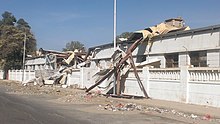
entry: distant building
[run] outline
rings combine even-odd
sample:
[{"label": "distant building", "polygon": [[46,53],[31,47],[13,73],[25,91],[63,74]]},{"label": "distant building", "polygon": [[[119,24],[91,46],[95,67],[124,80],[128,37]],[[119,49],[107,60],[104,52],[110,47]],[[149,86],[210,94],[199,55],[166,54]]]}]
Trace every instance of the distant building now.
[{"label": "distant building", "polygon": [[37,53],[39,55],[36,57],[26,58],[25,65],[25,69],[28,70],[42,70],[47,69],[56,70],[61,64],[63,60],[63,59],[68,57],[68,53],[62,52],[51,50],[43,50],[41,47]]},{"label": "distant building", "polygon": [[76,68],[78,68],[78,64],[84,61],[83,57],[84,58],[86,54],[86,53],[82,51],[74,50],[76,51],[70,51],[62,52],[51,50],[43,50],[41,47],[38,52],[37,50],[37,57],[27,57],[25,63],[25,69],[28,70],[55,70],[59,69],[62,65],[65,65],[67,67],[73,66]]}]

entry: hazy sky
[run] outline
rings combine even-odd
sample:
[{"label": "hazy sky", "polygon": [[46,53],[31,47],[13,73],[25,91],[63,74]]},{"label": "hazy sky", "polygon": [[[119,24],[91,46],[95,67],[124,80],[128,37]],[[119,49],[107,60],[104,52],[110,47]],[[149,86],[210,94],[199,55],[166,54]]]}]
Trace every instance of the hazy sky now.
[{"label": "hazy sky", "polygon": [[[94,46],[112,42],[113,40],[113,4],[114,0],[0,0],[0,15],[5,11],[11,12],[17,19],[24,18],[32,28],[32,30],[37,40],[38,48],[61,50],[67,42],[76,40],[82,42],[87,48]],[[168,18],[176,17],[180,16],[185,19],[185,23],[192,28],[197,28],[220,24],[220,0],[117,0],[117,33],[118,35],[124,32],[130,32],[157,24]]]}]

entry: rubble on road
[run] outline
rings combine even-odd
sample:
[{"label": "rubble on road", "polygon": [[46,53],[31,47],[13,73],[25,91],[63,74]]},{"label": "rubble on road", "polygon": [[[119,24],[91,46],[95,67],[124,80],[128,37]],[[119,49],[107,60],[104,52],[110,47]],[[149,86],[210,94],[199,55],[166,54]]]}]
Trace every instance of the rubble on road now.
[{"label": "rubble on road", "polygon": [[124,104],[120,103],[116,105],[107,104],[104,106],[100,105],[98,106],[104,109],[102,110],[116,111],[133,111],[138,110],[139,111],[143,110],[142,106],[141,105],[137,105],[134,103],[128,103]]},{"label": "rubble on road", "polygon": [[169,109],[162,108],[149,106],[139,105],[135,103],[125,103],[119,102],[119,103],[114,101],[110,101],[110,102],[104,105],[98,105],[98,110],[105,110],[114,112],[119,111],[138,111],[142,113],[154,112],[160,114],[171,114],[180,117],[196,120],[204,120],[216,122],[220,122],[220,119],[212,118],[211,119],[211,115],[207,114],[203,116],[194,114],[195,113],[186,113],[182,112],[172,109],[171,110]]}]

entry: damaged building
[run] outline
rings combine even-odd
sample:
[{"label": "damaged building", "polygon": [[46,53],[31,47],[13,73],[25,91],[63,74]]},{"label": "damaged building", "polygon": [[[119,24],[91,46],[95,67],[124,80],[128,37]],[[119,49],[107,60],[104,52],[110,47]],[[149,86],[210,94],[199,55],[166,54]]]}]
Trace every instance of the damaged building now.
[{"label": "damaged building", "polygon": [[[171,18],[173,19],[168,19],[158,25],[146,28],[143,30],[135,31],[131,37],[126,41],[116,43],[118,49],[114,50],[113,43],[110,43],[89,48],[87,54],[75,51],[62,53],[63,52],[58,53],[50,51],[43,50],[43,56],[26,60],[26,69],[37,70],[45,70],[46,69],[57,70],[56,73],[45,78],[46,81],[50,80],[52,84],[56,84],[57,81],[66,86],[75,85],[80,88],[85,88],[86,92],[95,91],[99,91],[103,94],[115,94],[119,96],[127,95],[149,97],[156,99],[168,100],[189,103],[215,106],[219,107],[220,103],[216,100],[220,98],[219,84],[220,80],[220,25],[216,25],[195,29],[191,29],[187,26],[185,26],[182,18]],[[59,71],[61,66],[65,67]],[[215,97],[212,96],[213,92],[214,90]],[[205,91],[206,96],[202,95]],[[55,58],[56,61],[50,61]]]},{"label": "damaged building", "polygon": [[[100,71],[97,73],[101,79],[94,80],[95,84],[94,84],[86,90],[89,91],[96,87],[97,88],[105,93],[114,86],[113,85],[114,80],[112,76],[111,69],[115,68],[116,75],[120,75],[117,81],[117,76],[115,85],[117,90],[116,94],[120,95],[122,94],[139,95],[147,97],[150,96],[146,93],[150,91],[149,86],[142,83],[137,83],[145,80],[143,74],[143,67],[147,67],[156,71],[152,71],[151,77],[146,77],[149,78],[163,80],[163,79],[174,80],[182,80],[183,77],[179,76],[182,71],[176,71],[183,67],[187,67],[189,69],[194,69],[199,71],[191,72],[190,71],[186,74],[190,73],[190,79],[186,79],[191,81],[199,80],[205,82],[217,82],[219,81],[220,53],[219,49],[220,43],[220,25],[215,25],[202,28],[194,29],[190,30],[188,26],[184,26],[182,18],[176,18],[174,19],[169,19],[162,23],[153,27],[147,28],[143,30],[134,32],[134,35],[127,41],[121,42],[117,44],[117,50],[121,51],[122,53],[119,58],[121,58],[118,63],[114,64],[114,56],[115,52],[113,47],[113,43],[106,44],[89,48],[93,51],[92,53],[91,64],[90,68],[96,68],[92,70],[108,70],[108,72]],[[129,75],[136,78],[136,81],[131,81],[128,83],[135,83],[139,85],[134,86],[134,84],[125,84],[129,82],[124,80],[130,80]],[[131,63],[132,63],[129,58],[133,59],[135,66],[125,67]],[[130,68],[133,74],[125,74],[126,72],[131,73],[127,70]],[[127,65],[116,65],[118,64],[122,64],[126,59]],[[158,70],[163,70],[163,72],[159,74]],[[153,75],[156,75],[160,77],[154,78]],[[210,74],[210,69],[212,70],[213,74]],[[135,74],[135,69],[139,76]],[[137,92],[139,90],[144,93]],[[170,94],[171,97],[175,94]],[[152,93],[150,97],[154,96]],[[127,62],[128,59],[131,62]],[[194,74],[200,71],[200,73]],[[147,91],[143,91],[144,88]],[[106,91],[104,90],[109,89]]]},{"label": "damaged building", "polygon": [[86,54],[87,53],[76,50],[74,51],[69,51],[63,52],[52,50],[45,50],[42,48],[40,48],[37,52],[37,56],[35,57],[26,58],[25,65],[25,69],[28,70],[59,70],[62,65],[64,65],[68,67],[73,66],[76,68],[79,63],[83,62],[83,58],[84,58]]},{"label": "damaged building", "polygon": [[[151,38],[149,42],[144,42],[135,49],[132,54],[137,67],[143,67],[144,65],[148,65],[154,68],[176,68],[187,65],[193,67],[220,67],[219,59],[220,55],[219,49],[220,43],[219,36],[220,25],[211,26],[202,28],[188,30],[184,30],[176,29],[178,30],[173,30],[165,34],[157,35]],[[93,59],[95,63],[99,62],[100,68],[105,68],[110,63],[109,61],[114,51],[113,48],[113,44],[106,44],[90,48],[95,50],[96,55]],[[134,42],[128,40],[123,42],[118,43],[118,47],[125,52]],[[139,34],[141,38],[144,34],[144,30],[140,31],[134,32]],[[175,24],[175,21],[169,20]],[[150,29],[145,29],[148,30]]]}]

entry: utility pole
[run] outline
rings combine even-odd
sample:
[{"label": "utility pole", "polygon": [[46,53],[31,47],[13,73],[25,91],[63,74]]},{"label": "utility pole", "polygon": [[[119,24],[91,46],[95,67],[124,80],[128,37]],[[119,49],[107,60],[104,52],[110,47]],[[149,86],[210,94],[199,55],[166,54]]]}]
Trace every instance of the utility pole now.
[{"label": "utility pole", "polygon": [[117,0],[114,0],[114,51],[116,51],[117,44],[116,43],[116,32],[117,24],[116,26],[117,20],[116,21],[117,18],[117,14],[116,11],[117,7],[116,3],[117,5]]},{"label": "utility pole", "polygon": [[[116,43],[116,15],[117,17],[116,12],[116,6],[117,8],[116,4],[118,4],[116,2],[118,1],[114,0],[114,51],[116,51],[117,44]],[[113,91],[114,96],[116,93],[116,75],[114,75],[114,78]]]},{"label": "utility pole", "polygon": [[25,68],[25,59],[26,45],[26,33],[24,34],[24,38],[23,51],[23,69],[22,67],[23,71],[22,76],[22,81],[24,81],[24,76],[25,72],[24,74]]}]

